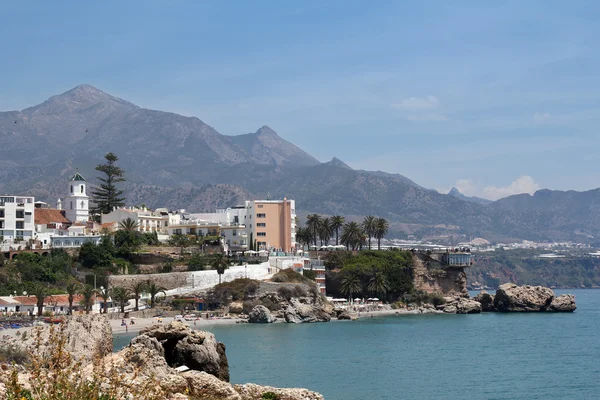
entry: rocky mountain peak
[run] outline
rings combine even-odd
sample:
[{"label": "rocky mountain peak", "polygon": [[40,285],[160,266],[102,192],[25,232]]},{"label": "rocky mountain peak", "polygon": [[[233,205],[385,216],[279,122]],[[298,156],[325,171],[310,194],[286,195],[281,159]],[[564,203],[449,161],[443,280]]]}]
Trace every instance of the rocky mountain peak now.
[{"label": "rocky mountain peak", "polygon": [[277,133],[267,125],[265,125],[263,126],[254,133],[258,136],[267,137],[279,137]]},{"label": "rocky mountain peak", "polygon": [[450,191],[449,190],[448,195],[452,195],[454,196],[459,195],[459,196],[463,193],[459,193],[461,192],[455,187],[452,187]]},{"label": "rocky mountain peak", "polygon": [[341,160],[336,157],[334,157],[326,164],[330,164],[329,165],[343,168],[352,170],[350,169],[353,169]]},{"label": "rocky mountain peak", "polygon": [[90,107],[97,105],[101,105],[112,108],[137,108],[137,106],[122,99],[110,95],[88,84],[83,84],[77,86],[70,90],[61,94],[53,96],[44,102],[23,112],[28,111],[45,114],[55,114],[63,112],[75,112],[88,109]]}]

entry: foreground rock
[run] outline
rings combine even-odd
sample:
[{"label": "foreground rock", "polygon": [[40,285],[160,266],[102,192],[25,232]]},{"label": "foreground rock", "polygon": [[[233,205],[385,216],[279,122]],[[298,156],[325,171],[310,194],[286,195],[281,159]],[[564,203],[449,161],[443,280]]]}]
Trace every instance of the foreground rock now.
[{"label": "foreground rock", "polygon": [[258,305],[253,308],[249,314],[248,323],[271,323],[275,322],[276,318],[272,316],[268,308],[262,305]]},{"label": "foreground rock", "polygon": [[575,311],[577,307],[575,301],[575,296],[568,294],[563,294],[553,299],[546,311],[555,312],[571,312]]},{"label": "foreground rock", "polygon": [[[290,400],[323,400],[323,395],[304,389],[284,389],[248,384],[232,386],[228,381],[229,375],[224,345],[216,341],[214,335],[208,332],[194,331],[182,323],[175,322],[165,325],[156,325],[143,330],[131,342],[129,346],[118,352],[108,354],[99,362],[85,364],[82,369],[77,363],[69,368],[76,368],[77,373],[66,375],[77,381],[84,379],[93,380],[105,390],[117,388],[115,393],[111,398],[127,399],[188,400],[258,400],[275,398]],[[18,380],[26,390],[55,384],[55,375],[43,375],[34,379],[22,365],[19,370]],[[2,381],[7,382],[10,374],[9,367],[0,368],[0,398],[4,400],[6,393]],[[180,372],[175,367],[191,368]]]},{"label": "foreground rock", "polygon": [[496,311],[496,309],[494,305],[494,296],[490,294],[487,291],[483,290],[473,298],[473,299],[481,304],[481,309],[483,312],[487,312]]},{"label": "foreground rock", "polygon": [[176,367],[184,365],[192,369],[207,372],[224,381],[229,381],[229,370],[227,357],[225,353],[225,344],[217,342],[213,334],[208,332],[191,330],[186,324],[179,322],[175,322],[165,325],[155,325],[140,331],[140,335],[133,340],[132,343],[136,340],[143,340],[147,342],[147,338],[155,338],[161,346],[167,363],[172,367]]},{"label": "foreground rock", "polygon": [[494,297],[494,306],[498,312],[535,312],[546,311],[554,298],[554,294],[552,290],[548,288],[540,286],[518,286],[512,283],[508,283],[499,286]]},{"label": "foreground rock", "polygon": [[481,304],[474,300],[461,297],[454,298],[447,298],[446,304],[441,305],[437,307],[437,308],[445,313],[458,314],[469,314],[480,313],[482,310]]},{"label": "foreground rock", "polygon": [[[89,315],[81,315],[65,318],[63,323],[51,326],[47,325],[34,327],[27,335],[26,340],[19,340],[14,342],[26,350],[35,352],[41,354],[47,351],[47,348],[53,343],[48,343],[52,330],[56,332],[61,331],[66,339],[65,348],[73,357],[84,362],[90,362],[96,357],[102,357],[112,353],[113,349],[112,334],[112,330],[109,320],[104,316],[97,314],[91,314]],[[40,346],[36,345],[40,342]]]},{"label": "foreground rock", "polygon": [[297,323],[328,322],[331,320],[330,314],[322,307],[316,305],[303,303],[297,298],[292,298],[284,312],[284,317],[287,323]]}]

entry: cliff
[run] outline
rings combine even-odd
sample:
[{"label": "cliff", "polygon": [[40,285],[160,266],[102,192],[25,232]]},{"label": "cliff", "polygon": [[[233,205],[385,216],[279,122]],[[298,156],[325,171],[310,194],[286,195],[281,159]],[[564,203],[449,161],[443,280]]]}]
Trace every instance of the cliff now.
[{"label": "cliff", "polygon": [[422,252],[413,252],[413,283],[416,290],[421,290],[427,293],[440,293],[446,296],[451,296],[468,297],[466,269],[466,266],[450,266],[441,261],[441,259],[434,254],[430,254]]}]

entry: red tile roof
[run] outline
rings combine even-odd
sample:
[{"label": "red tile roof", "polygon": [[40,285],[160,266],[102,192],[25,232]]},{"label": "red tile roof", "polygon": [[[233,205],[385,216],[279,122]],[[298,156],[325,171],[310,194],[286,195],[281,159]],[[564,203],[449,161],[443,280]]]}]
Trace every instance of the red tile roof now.
[{"label": "red tile roof", "polygon": [[56,223],[63,223],[68,224],[71,222],[65,217],[63,210],[53,209],[45,209],[39,208],[41,209],[35,209],[34,213],[35,217],[35,225],[44,225]]}]

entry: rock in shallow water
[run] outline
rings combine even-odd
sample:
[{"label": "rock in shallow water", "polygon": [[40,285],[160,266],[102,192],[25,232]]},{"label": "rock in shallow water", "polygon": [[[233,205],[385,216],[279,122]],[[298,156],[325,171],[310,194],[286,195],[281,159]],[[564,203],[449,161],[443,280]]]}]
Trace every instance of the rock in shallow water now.
[{"label": "rock in shallow water", "polygon": [[253,308],[249,314],[248,323],[271,323],[275,322],[275,317],[272,316],[268,308],[262,305],[258,305]]},{"label": "rock in shallow water", "polygon": [[535,312],[546,311],[554,298],[554,294],[552,290],[548,288],[540,286],[518,286],[512,283],[508,283],[499,286],[494,297],[494,307],[500,312]]},{"label": "rock in shallow water", "polygon": [[496,310],[494,306],[494,296],[490,294],[487,291],[483,290],[480,293],[475,296],[473,300],[478,301],[481,305],[481,309],[483,312],[487,312],[496,311]]},{"label": "rock in shallow water", "polygon": [[461,297],[458,297],[446,302],[446,304],[438,306],[438,309],[442,310],[444,313],[455,314],[467,314],[480,313],[482,309],[480,303],[474,300]]},{"label": "rock in shallow water", "polygon": [[298,299],[292,298],[289,302],[288,306],[284,311],[284,315],[286,322],[291,323],[314,322],[327,322],[331,320],[331,316],[321,307],[313,306],[315,305],[301,303]]},{"label": "rock in shallow water", "polygon": [[577,307],[575,301],[575,296],[568,294],[564,294],[554,298],[549,306],[546,311],[555,312],[571,312],[575,311]]}]

